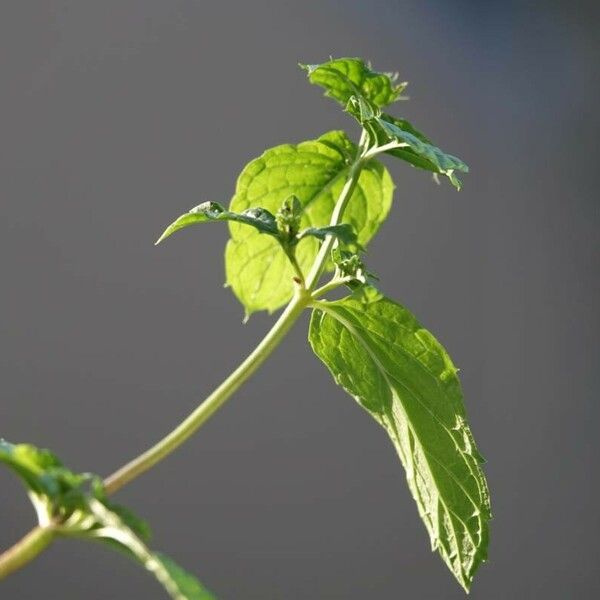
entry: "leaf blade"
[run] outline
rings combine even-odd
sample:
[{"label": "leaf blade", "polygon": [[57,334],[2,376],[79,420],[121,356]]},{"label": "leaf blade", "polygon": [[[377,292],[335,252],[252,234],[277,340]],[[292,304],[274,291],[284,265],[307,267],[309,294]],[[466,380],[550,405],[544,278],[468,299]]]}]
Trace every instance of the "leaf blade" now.
[{"label": "leaf blade", "polygon": [[[229,210],[237,212],[259,205],[273,213],[280,207],[283,198],[294,195],[299,199],[303,209],[301,223],[303,228],[328,226],[335,202],[344,184],[350,165],[358,149],[342,132],[332,131],[317,139],[295,145],[287,144],[271,148],[248,164],[239,176],[235,194]],[[231,238],[227,243],[225,260],[227,283],[244,306],[247,314],[260,310],[274,311],[290,300],[293,293],[293,271],[276,240],[258,234],[250,228],[243,228],[235,223],[230,223]],[[358,243],[363,246],[371,239],[387,216],[391,206],[393,185],[387,169],[379,162],[372,160],[366,163],[359,178],[358,184],[345,212],[344,221],[351,225],[357,236]],[[307,238],[297,248],[297,260],[305,272],[311,265],[318,251],[318,240]]]},{"label": "leaf blade", "polygon": [[397,74],[376,72],[360,58],[341,58],[339,59],[332,59],[324,63],[309,65],[299,64],[306,71],[310,82],[325,88],[325,95],[339,102],[342,106],[346,107],[351,97],[359,95],[378,107],[383,107],[399,99],[400,95],[406,84],[396,84]]},{"label": "leaf blade", "polygon": [[171,577],[186,600],[215,600],[215,596],[204,587],[196,577],[185,570],[176,563],[169,557],[162,553],[155,553],[155,557],[160,561]]},{"label": "leaf blade", "polygon": [[89,535],[97,540],[110,542],[109,547],[115,542],[126,550],[128,555],[133,558],[148,570],[164,588],[173,600],[215,600],[214,596],[201,584],[197,578],[178,565],[170,558],[163,554],[151,551],[137,533],[125,522],[120,514],[111,509],[105,504],[95,499],[91,499],[89,503],[90,510],[97,520],[98,527],[90,530]]},{"label": "leaf blade", "polygon": [[383,114],[373,119],[377,130],[377,136],[381,144],[395,140],[404,147],[400,146],[387,150],[386,153],[406,161],[416,167],[446,176],[458,191],[460,190],[461,184],[454,171],[469,172],[468,166],[460,159],[443,151],[432,143],[429,139],[406,120],[396,118],[390,115]]},{"label": "leaf blade", "polygon": [[437,549],[461,585],[468,590],[478,566],[487,558],[488,522],[491,516],[487,486],[480,464],[481,459],[467,424],[460,386],[455,368],[445,350],[417,321],[407,310],[396,303],[375,294],[371,290],[367,304],[351,297],[335,302],[320,303],[311,319],[309,339],[314,352],[325,364],[335,379],[388,433],[406,470],[407,482],[430,537],[433,549]]},{"label": "leaf blade", "polygon": [[233,221],[254,227],[260,233],[264,233],[276,236],[278,233],[274,215],[268,211],[258,207],[248,209],[241,213],[236,213],[228,211],[218,203],[209,201],[198,205],[182,215],[167,227],[163,233],[155,243],[156,246],[165,239],[180,230],[196,224],[219,221]]},{"label": "leaf blade", "polygon": [[[37,510],[41,526],[51,533],[52,537],[59,535],[101,541],[113,549],[121,551],[141,564],[160,582],[173,600],[215,600],[214,596],[192,575],[180,567],[171,559],[162,554],[153,552],[145,545],[151,535],[148,525],[127,508],[109,502],[99,477],[86,473],[79,474],[71,471],[49,450],[40,449],[30,444],[12,444],[0,438],[0,461],[16,472],[25,484]],[[89,491],[83,488],[86,483],[91,484]]]}]

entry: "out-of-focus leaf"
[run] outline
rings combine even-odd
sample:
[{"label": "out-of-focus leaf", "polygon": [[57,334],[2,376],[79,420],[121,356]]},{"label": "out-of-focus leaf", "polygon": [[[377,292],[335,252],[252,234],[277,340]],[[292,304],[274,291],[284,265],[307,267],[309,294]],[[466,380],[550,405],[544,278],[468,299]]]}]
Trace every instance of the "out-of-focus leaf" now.
[{"label": "out-of-focus leaf", "polygon": [[102,541],[112,548],[121,551],[143,565],[163,586],[173,600],[215,600],[214,596],[204,588],[196,578],[182,569],[166,556],[152,552],[145,544],[151,534],[148,525],[127,508],[108,501],[99,477],[88,474],[78,474],[68,470],[53,453],[28,444],[12,444],[0,438],[0,459],[19,475],[25,484],[37,510],[41,526],[56,535]]}]

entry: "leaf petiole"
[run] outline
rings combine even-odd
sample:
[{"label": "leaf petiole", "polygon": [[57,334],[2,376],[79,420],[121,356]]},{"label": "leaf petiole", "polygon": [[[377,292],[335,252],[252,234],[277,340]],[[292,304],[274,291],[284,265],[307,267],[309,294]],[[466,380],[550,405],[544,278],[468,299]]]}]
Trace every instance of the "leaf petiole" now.
[{"label": "leaf petiole", "polygon": [[369,149],[365,154],[365,159],[371,159],[377,156],[390,150],[398,149],[400,148],[409,147],[410,144],[393,141],[382,145],[377,145]]},{"label": "leaf petiole", "polygon": [[327,293],[345,285],[355,280],[355,278],[351,276],[347,276],[343,277],[336,277],[332,278],[329,282],[325,284],[313,291],[311,295],[314,300],[319,298]]},{"label": "leaf petiole", "polygon": [[306,287],[305,278],[300,266],[297,260],[294,247],[284,247],[284,251],[293,268],[296,275],[295,281],[303,290]]}]

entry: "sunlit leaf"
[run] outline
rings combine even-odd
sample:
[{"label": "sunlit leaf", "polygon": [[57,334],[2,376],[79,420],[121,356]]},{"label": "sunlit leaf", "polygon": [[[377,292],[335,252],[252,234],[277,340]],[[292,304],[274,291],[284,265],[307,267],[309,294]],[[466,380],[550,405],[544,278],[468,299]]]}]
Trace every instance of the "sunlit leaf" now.
[{"label": "sunlit leaf", "polygon": [[322,64],[300,65],[307,73],[310,82],[324,88],[326,95],[338,101],[342,106],[346,107],[351,97],[360,96],[379,108],[398,100],[407,83],[396,84],[397,75],[392,73],[383,73],[374,71],[369,64],[359,58],[341,58],[339,59],[332,59]]},{"label": "sunlit leaf", "polygon": [[372,289],[361,299],[350,297],[334,302],[322,302],[314,312],[311,321],[309,339],[314,351],[330,370],[335,380],[387,431],[405,468],[408,485],[430,536],[432,548],[437,549],[461,585],[468,590],[476,570],[487,555],[488,522],[491,517],[487,484],[480,465],[482,461],[467,422],[457,371],[446,351],[406,308],[378,294]]},{"label": "sunlit leaf", "polygon": [[[341,132],[333,131],[315,140],[294,145],[288,144],[272,148],[246,166],[238,179],[236,191],[229,208],[232,212],[241,212],[257,205],[272,212],[278,211],[284,199],[294,194],[302,205],[301,228],[319,228],[328,226],[335,203],[343,187],[357,150],[356,146]],[[226,249],[226,274],[228,283],[249,314],[259,310],[274,311],[292,298],[294,272],[276,239],[259,234],[251,228],[230,223],[231,237]],[[374,159],[365,164],[344,215],[344,222],[352,226],[360,246],[366,246],[387,216],[391,205],[393,186],[386,168]],[[296,255],[301,268],[306,272],[313,262],[319,247],[318,239],[307,237],[298,246]]]}]

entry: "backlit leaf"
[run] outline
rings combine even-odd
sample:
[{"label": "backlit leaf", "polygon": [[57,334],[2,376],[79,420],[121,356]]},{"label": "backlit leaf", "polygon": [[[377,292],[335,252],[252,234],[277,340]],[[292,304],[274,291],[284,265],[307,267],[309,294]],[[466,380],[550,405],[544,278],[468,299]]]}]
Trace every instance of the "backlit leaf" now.
[{"label": "backlit leaf", "polygon": [[461,585],[468,590],[476,570],[487,555],[488,522],[491,517],[487,484],[480,466],[482,460],[468,426],[457,371],[446,351],[406,308],[376,293],[372,287],[362,300],[350,297],[334,302],[322,302],[314,311],[311,321],[309,339],[314,351],[330,370],[335,380],[387,431],[405,468],[408,485],[430,536],[432,548],[437,549]]},{"label": "backlit leaf", "polygon": [[397,75],[390,73],[382,73],[374,71],[369,65],[359,58],[341,58],[331,60],[321,64],[305,65],[299,65],[306,70],[310,82],[324,88],[326,95],[338,101],[342,106],[346,107],[351,97],[356,96],[362,97],[377,107],[383,107],[399,99],[405,83],[396,84]]},{"label": "backlit leaf", "polygon": [[[249,163],[240,174],[230,208],[235,213],[259,206],[272,212],[278,211],[285,198],[295,194],[302,206],[301,227],[328,227],[334,206],[344,184],[357,148],[342,132],[333,131],[315,140],[294,145],[288,144],[267,150],[263,155]],[[260,235],[251,228],[230,222],[231,238],[226,247],[226,275],[228,283],[249,314],[259,310],[274,311],[290,300],[293,293],[294,272],[276,239]],[[387,216],[391,205],[393,186],[386,168],[374,159],[365,164],[344,215],[344,222],[351,225],[360,246],[365,246]],[[316,257],[319,245],[318,239],[307,237],[297,247],[296,256],[302,269],[306,272]]]}]

